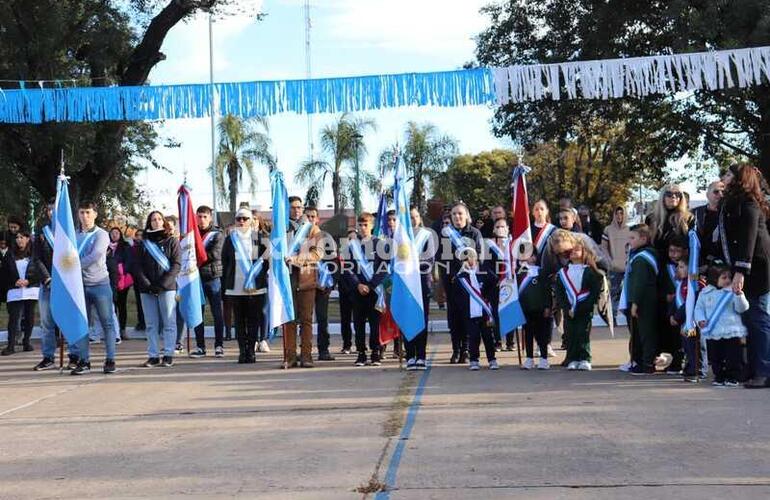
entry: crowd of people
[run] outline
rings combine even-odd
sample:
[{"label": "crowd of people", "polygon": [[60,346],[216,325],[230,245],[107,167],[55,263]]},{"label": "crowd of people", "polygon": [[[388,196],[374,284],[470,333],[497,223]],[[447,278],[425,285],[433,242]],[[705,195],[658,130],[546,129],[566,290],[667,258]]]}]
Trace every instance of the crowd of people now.
[{"label": "crowd of people", "polygon": [[[561,198],[555,219],[543,199],[531,204],[531,245],[511,238],[511,214],[501,205],[479,212],[474,222],[469,208],[461,201],[445,206],[443,214],[426,228],[416,207],[410,210],[415,250],[419,255],[425,329],[412,339],[394,340],[393,352],[405,356],[407,370],[426,370],[430,302],[435,301],[445,311],[453,349],[449,362],[479,371],[482,343],[489,370],[498,370],[497,352],[514,349],[514,332],[501,330],[501,313],[515,295],[524,317],[522,369],[549,370],[554,331],[560,334],[566,370],[591,370],[591,330],[595,311],[613,326],[622,312],[630,330],[629,359],[620,369],[641,377],[661,371],[693,382],[705,378],[710,365],[716,387],[770,387],[770,248],[768,190],[759,169],[740,163],[708,186],[707,204],[690,211],[687,194],[674,184],[664,187],[645,222],[628,226],[624,207],[615,208],[605,228],[586,206],[574,207],[569,197]],[[290,271],[295,318],[282,329],[284,367],[312,368],[316,361],[332,361],[328,322],[331,290],[338,289],[343,355],[355,355],[355,366],[381,365],[386,346],[381,344],[380,323],[393,322],[388,312],[392,283],[390,274],[401,252],[390,244],[397,217],[392,210],[381,224],[372,213],[361,213],[346,237],[337,241],[319,227],[318,210],[291,196],[288,241],[304,237],[285,261]],[[92,328],[101,330],[105,345],[104,374],[116,371],[116,345],[126,338],[128,295],[135,292],[139,330],[147,337],[147,367],[173,367],[175,355],[185,353],[180,342],[185,323],[178,310],[176,279],[181,267],[176,218],[154,210],[130,239],[117,226],[105,230],[97,225],[98,207],[90,201],[78,206],[78,243],[86,303]],[[231,228],[216,227],[210,207],[197,208],[197,223],[208,258],[198,269],[214,325],[214,357],[223,357],[234,326],[240,363],[255,363],[257,353],[269,351],[267,274],[270,264],[269,223],[247,208],[238,209]],[[18,341],[25,352],[35,349],[30,342],[37,304],[42,335],[42,358],[34,370],[54,369],[58,333],[49,311],[52,264],[51,203],[32,233],[19,218],[10,217],[0,244],[2,295],[9,311],[8,344],[1,354],[14,354]],[[74,376],[90,372],[89,338],[76,343],[68,345],[69,368]],[[195,347],[187,356],[197,359],[207,356],[204,324],[195,327]],[[694,324],[687,323],[688,287],[695,287]],[[691,272],[692,229],[700,249],[696,274]],[[317,358],[313,359],[313,317],[317,324]]]}]

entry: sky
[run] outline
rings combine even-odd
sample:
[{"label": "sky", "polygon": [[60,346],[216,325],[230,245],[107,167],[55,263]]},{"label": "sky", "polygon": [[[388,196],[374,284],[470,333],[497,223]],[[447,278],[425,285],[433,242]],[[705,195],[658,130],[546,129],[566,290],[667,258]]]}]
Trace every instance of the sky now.
[{"label": "sky", "polygon": [[[315,0],[311,4],[311,48],[313,77],[348,76],[457,69],[474,58],[474,37],[485,27],[486,19],[478,11],[488,0]],[[305,41],[304,0],[251,0],[245,2],[267,14],[261,22],[242,16],[232,16],[216,22],[213,28],[214,79],[218,82],[305,78]],[[174,210],[176,189],[186,175],[194,204],[210,204],[212,200],[212,182],[207,170],[211,156],[209,119],[170,120],[157,127],[161,136],[179,141],[182,147],[173,149],[158,148],[153,156],[171,173],[150,169],[140,175],[139,182],[149,193],[155,208],[170,211]],[[492,108],[483,106],[457,108],[417,107],[396,108],[359,114],[377,121],[377,131],[368,133],[364,140],[369,154],[361,161],[363,168],[373,171],[380,151],[397,141],[403,142],[403,132],[407,121],[430,122],[458,141],[461,153],[474,153],[511,145],[507,140],[495,138],[491,132]],[[201,14],[189,22],[172,27],[161,49],[168,58],[156,66],[150,75],[150,84],[205,83],[209,80],[208,18]],[[287,181],[289,193],[304,196],[307,187],[294,184],[293,177],[300,164],[308,158],[307,115],[283,114],[268,118],[274,153]],[[245,182],[238,202],[247,201],[254,207],[266,208],[271,204],[267,169],[259,166],[257,191],[252,197]],[[331,114],[312,115],[313,137],[317,138],[320,129],[338,117]],[[319,206],[326,207],[332,203],[331,187],[326,185]],[[376,199],[367,193],[363,199],[364,209],[375,209]],[[226,207],[220,198],[218,207]]]}]

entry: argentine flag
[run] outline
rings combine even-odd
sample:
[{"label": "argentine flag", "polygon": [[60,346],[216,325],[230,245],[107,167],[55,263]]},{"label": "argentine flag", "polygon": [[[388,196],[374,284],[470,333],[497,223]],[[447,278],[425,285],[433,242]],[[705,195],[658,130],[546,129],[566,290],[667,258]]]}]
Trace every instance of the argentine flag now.
[{"label": "argentine flag", "polygon": [[68,184],[67,179],[62,173],[58,178],[54,215],[54,239],[52,261],[52,273],[50,303],[51,311],[54,320],[69,344],[74,344],[88,334],[88,322],[85,301],[80,260],[68,191]]},{"label": "argentine flag", "polygon": [[203,253],[202,261],[205,262],[205,251],[195,221],[195,214],[188,189],[184,185],[179,188],[178,195],[181,267],[177,280],[177,284],[179,300],[179,310],[188,328],[194,328],[203,322],[202,306],[204,301],[203,296],[203,291],[198,268],[199,258],[198,252],[202,249]]},{"label": "argentine flag", "polygon": [[393,318],[406,339],[412,341],[425,327],[425,323],[419,260],[419,254],[414,244],[414,238],[409,211],[409,201],[403,181],[404,177],[404,170],[403,163],[399,157],[397,161],[394,189],[394,201],[396,209],[396,224],[393,237],[394,254],[392,258],[392,290],[390,308]]},{"label": "argentine flag", "polygon": [[272,195],[272,213],[271,248],[270,265],[268,274],[269,326],[272,329],[294,320],[294,311],[289,270],[285,261],[288,252],[287,231],[289,216],[289,207],[288,196],[281,172],[276,169],[271,173]]}]

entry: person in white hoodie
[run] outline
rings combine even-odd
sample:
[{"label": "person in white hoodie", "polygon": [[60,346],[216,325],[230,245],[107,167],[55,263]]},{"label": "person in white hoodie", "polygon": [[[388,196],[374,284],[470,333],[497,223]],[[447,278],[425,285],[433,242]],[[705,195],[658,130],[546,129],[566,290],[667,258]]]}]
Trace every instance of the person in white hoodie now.
[{"label": "person in white hoodie", "polygon": [[707,340],[707,348],[714,379],[712,386],[736,387],[740,386],[738,381],[742,372],[742,350],[741,339],[747,336],[747,330],[740,315],[749,309],[749,303],[743,292],[735,293],[732,288],[732,272],[728,269],[719,269],[718,273],[717,286],[710,285],[702,290],[697,300],[695,310],[695,319],[701,332],[702,337]]}]

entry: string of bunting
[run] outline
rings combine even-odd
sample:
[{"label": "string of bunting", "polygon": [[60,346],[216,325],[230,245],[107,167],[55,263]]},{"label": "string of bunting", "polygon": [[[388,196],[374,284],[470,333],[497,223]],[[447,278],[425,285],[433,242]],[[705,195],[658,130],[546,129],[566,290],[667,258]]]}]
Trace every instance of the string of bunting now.
[{"label": "string of bunting", "polygon": [[210,113],[235,115],[243,117],[265,116],[283,113],[328,113],[357,112],[404,106],[429,106],[452,107],[479,105],[500,105],[547,99],[605,99],[704,90],[716,90],[767,84],[770,80],[770,47],[752,48],[642,57],[513,66],[424,73],[413,73],[301,80],[284,80],[229,83],[168,85],[125,87],[26,88],[0,91],[0,123],[85,122],[120,120],[160,120],[209,117]]}]

